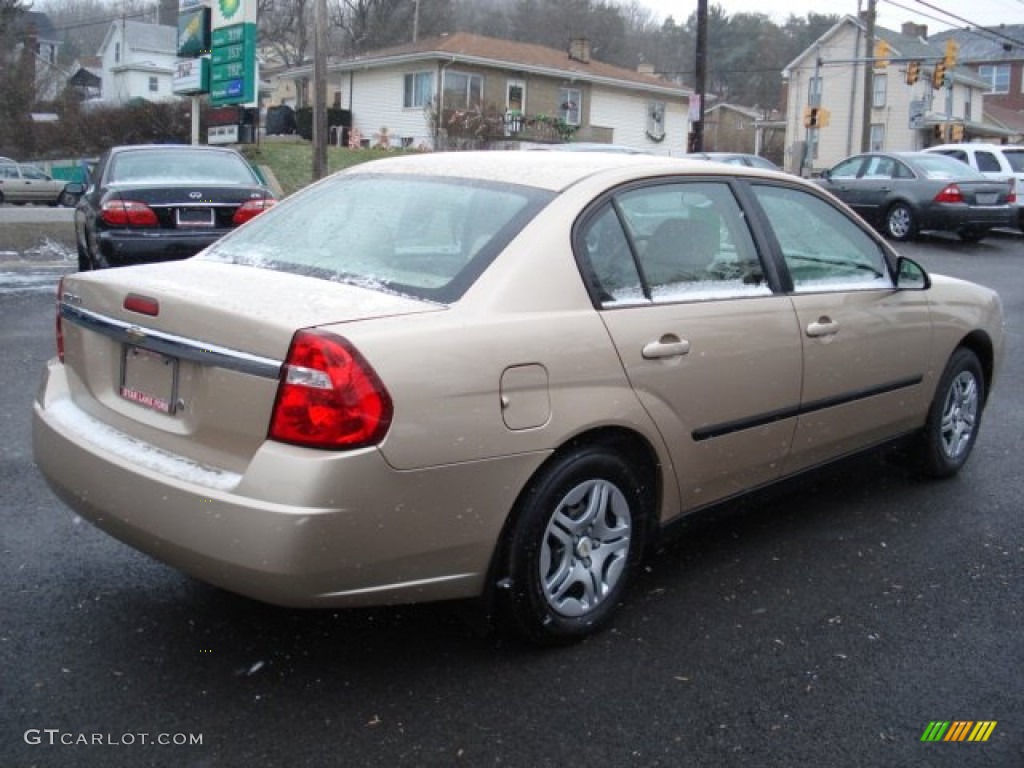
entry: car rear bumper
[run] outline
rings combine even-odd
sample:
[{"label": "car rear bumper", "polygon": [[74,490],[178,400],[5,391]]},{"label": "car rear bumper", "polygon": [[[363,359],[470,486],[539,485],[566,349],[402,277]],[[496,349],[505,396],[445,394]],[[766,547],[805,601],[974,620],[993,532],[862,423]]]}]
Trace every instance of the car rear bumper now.
[{"label": "car rear bumper", "polygon": [[193,231],[153,229],[155,230],[110,230],[99,232],[97,238],[100,252],[105,261],[112,266],[117,266],[183,259],[193,256],[212,244],[232,230],[228,229],[209,229]]},{"label": "car rear bumper", "polygon": [[71,401],[63,365],[51,360],[33,411],[34,458],[51,487],[72,510],[118,539],[201,580],[270,603],[300,607],[372,605],[470,597],[481,594],[494,550],[517,492],[546,455],[530,454],[416,471],[398,471],[389,466],[377,449],[340,453],[314,451],[267,441],[256,453],[243,474],[226,472],[157,450],[94,420]]},{"label": "car rear bumper", "polygon": [[967,228],[1013,227],[1017,225],[1017,208],[1009,205],[987,207],[960,205],[942,205],[925,211],[921,223],[921,229],[956,231]]}]

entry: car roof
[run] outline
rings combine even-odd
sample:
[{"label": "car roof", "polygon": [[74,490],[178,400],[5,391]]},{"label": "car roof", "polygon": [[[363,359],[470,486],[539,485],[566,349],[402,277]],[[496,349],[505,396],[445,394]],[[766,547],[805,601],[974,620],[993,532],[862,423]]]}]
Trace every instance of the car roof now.
[{"label": "car roof", "polygon": [[535,187],[555,191],[565,190],[583,179],[606,172],[635,170],[637,176],[665,173],[698,174],[753,174],[758,170],[736,166],[716,170],[705,161],[662,156],[593,152],[472,151],[468,152],[440,152],[406,155],[359,164],[341,172],[346,174],[392,173],[471,178]]}]

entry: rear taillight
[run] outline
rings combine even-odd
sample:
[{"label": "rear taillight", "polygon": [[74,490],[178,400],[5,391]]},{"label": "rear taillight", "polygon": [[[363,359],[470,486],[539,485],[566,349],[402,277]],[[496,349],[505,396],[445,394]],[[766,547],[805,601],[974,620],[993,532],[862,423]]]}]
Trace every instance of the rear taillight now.
[{"label": "rear taillight", "polygon": [[353,449],[376,444],[384,437],[390,425],[393,411],[390,396],[372,367],[347,340],[327,332],[306,330],[295,333],[284,365],[271,419],[269,439],[308,447],[330,449]]},{"label": "rear taillight", "polygon": [[101,219],[109,225],[117,227],[156,227],[159,223],[155,212],[145,203],[127,200],[112,200],[103,204],[101,211]]},{"label": "rear taillight", "polygon": [[251,200],[246,202],[237,209],[233,217],[232,222],[234,226],[238,226],[248,221],[273,206],[277,201],[272,198],[263,198],[265,199]]},{"label": "rear taillight", "polygon": [[1016,178],[1009,178],[1009,187],[1010,187],[1008,196],[1007,201],[1010,204],[1015,204],[1017,199],[1016,186]]},{"label": "rear taillight", "polygon": [[949,184],[934,198],[934,202],[941,203],[960,203],[964,202],[960,188],[955,184]]},{"label": "rear taillight", "polygon": [[58,360],[62,363],[64,362],[64,340],[61,310],[61,306],[63,295],[64,278],[62,276],[58,284],[55,329],[56,333],[56,343]]}]

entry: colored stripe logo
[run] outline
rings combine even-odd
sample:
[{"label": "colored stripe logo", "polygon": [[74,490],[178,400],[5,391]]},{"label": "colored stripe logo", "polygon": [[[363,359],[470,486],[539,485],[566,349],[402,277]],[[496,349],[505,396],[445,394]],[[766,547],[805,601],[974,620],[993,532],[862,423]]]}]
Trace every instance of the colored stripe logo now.
[{"label": "colored stripe logo", "polygon": [[988,740],[997,725],[997,721],[931,721],[921,737],[920,742],[962,742],[966,741],[975,742],[984,742]]}]

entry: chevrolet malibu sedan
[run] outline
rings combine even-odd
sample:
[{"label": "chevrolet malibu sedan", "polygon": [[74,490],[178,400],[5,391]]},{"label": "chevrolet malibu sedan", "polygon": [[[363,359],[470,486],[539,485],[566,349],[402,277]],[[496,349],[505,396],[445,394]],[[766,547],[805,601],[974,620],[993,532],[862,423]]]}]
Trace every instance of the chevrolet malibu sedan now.
[{"label": "chevrolet malibu sedan", "polygon": [[116,146],[102,155],[90,174],[89,184],[80,198],[74,215],[79,271],[187,258],[199,252],[225,234],[273,205],[277,200],[241,154],[224,147],[160,145]]},{"label": "chevrolet malibu sedan", "polygon": [[890,153],[867,153],[847,158],[822,175],[819,184],[842,200],[891,239],[901,241],[912,239],[922,230],[954,231],[963,241],[976,242],[988,235],[993,228],[1015,226],[1017,218],[1015,186],[1007,179],[990,179],[957,160],[928,152],[894,152]]},{"label": "chevrolet malibu sedan", "polygon": [[54,490],[76,512],[122,541],[198,578],[259,600],[289,606],[349,606],[476,598],[500,627],[536,643],[559,643],[582,637],[608,624],[635,568],[660,534],[683,516],[855,452],[900,440],[920,471],[936,478],[955,474],[969,459],[1004,348],[1000,300],[987,288],[929,273],[893,250],[835,199],[808,181],[767,171],[659,157],[593,153],[490,153],[412,155],[361,165],[310,186],[189,260],[66,276],[57,299],[57,356],[48,363],[34,407],[34,457]]}]

